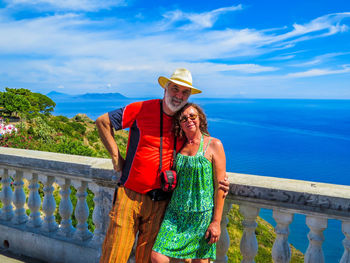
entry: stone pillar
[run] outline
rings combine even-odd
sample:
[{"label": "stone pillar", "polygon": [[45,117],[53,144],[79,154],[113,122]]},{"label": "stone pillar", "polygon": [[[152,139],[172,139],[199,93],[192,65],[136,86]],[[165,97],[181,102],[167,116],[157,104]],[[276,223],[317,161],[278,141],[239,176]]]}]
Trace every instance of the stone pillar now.
[{"label": "stone pillar", "polygon": [[101,187],[94,183],[89,184],[91,190],[94,194],[94,209],[92,217],[95,227],[94,234],[91,242],[94,246],[99,247],[102,245],[105,235],[104,231],[103,230],[103,223],[104,218],[103,211],[103,204],[102,187]]},{"label": "stone pillar", "polygon": [[340,263],[350,263],[350,221],[343,221],[342,224],[342,231],[345,236],[345,239],[343,240],[344,252],[342,257],[340,261]]},{"label": "stone pillar", "polygon": [[272,250],[272,258],[274,263],[286,263],[290,262],[291,256],[291,251],[289,243],[288,244],[289,226],[293,219],[293,214],[291,213],[280,210],[273,210],[273,217],[277,224],[275,228],[276,237]]},{"label": "stone pillar", "polygon": [[256,207],[252,206],[244,205],[240,205],[240,209],[239,209],[244,218],[243,223],[244,230],[240,245],[240,250],[243,257],[242,263],[253,263],[258,250],[258,244],[255,233],[255,230],[257,226],[256,219],[259,213],[260,209]]},{"label": "stone pillar", "polygon": [[57,230],[58,226],[55,220],[54,212],[55,212],[56,207],[56,203],[53,194],[54,189],[53,184],[55,180],[55,176],[43,176],[44,187],[43,189],[44,193],[44,197],[42,207],[42,209],[45,215],[43,224],[42,225],[42,230],[46,232],[52,232]]},{"label": "stone pillar", "polygon": [[78,184],[76,197],[77,195],[77,202],[75,210],[75,216],[77,220],[76,232],[74,234],[74,239],[81,240],[79,241],[84,241],[90,238],[91,238],[92,235],[88,228],[87,220],[89,215],[89,209],[86,200],[87,193],[86,192],[88,183],[85,181],[80,181],[80,183],[75,183],[73,184]]},{"label": "stone pillar", "polygon": [[27,226],[32,227],[39,227],[42,225],[42,221],[40,211],[41,199],[38,191],[39,187],[38,180],[38,174],[34,173],[27,176],[30,178],[27,178],[29,182],[29,191],[28,202],[27,204],[31,212],[30,211],[29,219],[27,223]]},{"label": "stone pillar", "polygon": [[14,190],[13,203],[15,207],[14,216],[11,221],[15,224],[21,224],[25,223],[28,219],[24,206],[24,205],[26,201],[26,197],[23,188],[24,183],[23,180],[23,172],[21,171],[16,171],[14,177],[14,181],[13,186],[14,184]]},{"label": "stone pillar", "polygon": [[324,238],[323,231],[326,229],[327,225],[327,218],[320,217],[316,216],[307,216],[306,219],[306,223],[310,230],[308,237],[309,241],[309,245],[305,254],[304,261],[306,263],[324,263],[324,256],[322,248],[322,244],[324,240]]},{"label": "stone pillar", "polygon": [[7,169],[3,169],[1,170],[2,174],[2,178],[1,182],[2,184],[2,188],[1,195],[0,195],[3,206],[1,212],[0,218],[5,221],[9,221],[13,218],[14,214],[12,204],[13,193],[10,185],[12,181],[9,174],[9,170]]},{"label": "stone pillar", "polygon": [[222,218],[220,228],[221,226],[221,235],[219,240],[217,244],[217,250],[216,255],[217,255],[215,263],[227,263],[228,261],[227,252],[229,248],[230,244],[230,241],[227,229],[227,225],[229,221],[227,217],[227,215],[230,210],[232,206],[232,202],[226,199],[225,202],[223,210]]},{"label": "stone pillar", "polygon": [[62,219],[59,228],[58,234],[62,236],[68,237],[72,236],[75,230],[76,229],[72,226],[72,222],[71,218],[73,211],[73,206],[70,197],[71,190],[70,189],[71,184],[71,180],[67,178],[57,178],[57,181],[60,186],[61,190],[60,191],[61,200],[59,206],[59,212],[61,216]]}]

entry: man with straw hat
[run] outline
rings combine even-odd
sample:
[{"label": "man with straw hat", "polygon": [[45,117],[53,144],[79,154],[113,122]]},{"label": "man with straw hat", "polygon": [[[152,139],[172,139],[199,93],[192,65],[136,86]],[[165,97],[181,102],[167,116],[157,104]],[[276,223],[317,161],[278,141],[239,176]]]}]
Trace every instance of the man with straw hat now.
[{"label": "man with straw hat", "polygon": [[[163,170],[169,170],[172,163],[174,148],[179,151],[184,143],[179,139],[175,140],[172,130],[173,115],[186,104],[191,94],[202,93],[199,89],[192,86],[192,74],[186,69],[178,68],[170,78],[159,77],[158,82],[164,89],[164,100],[157,99],[132,103],[123,108],[112,111],[101,116],[95,121],[102,141],[111,156],[114,168],[117,172],[121,171],[119,186],[115,193],[112,209],[110,213],[110,222],[102,248],[100,263],[122,263],[127,262],[138,232],[135,258],[137,263],[144,263],[151,262],[150,257],[153,245],[163,218],[166,207],[168,203],[169,196],[157,190],[162,187],[159,175],[160,161],[161,159]],[[113,127],[115,130],[130,128],[126,158],[121,157],[118,147],[114,139]],[[162,156],[160,160],[160,132],[162,126]],[[227,190],[229,185],[225,182],[221,186]]]}]

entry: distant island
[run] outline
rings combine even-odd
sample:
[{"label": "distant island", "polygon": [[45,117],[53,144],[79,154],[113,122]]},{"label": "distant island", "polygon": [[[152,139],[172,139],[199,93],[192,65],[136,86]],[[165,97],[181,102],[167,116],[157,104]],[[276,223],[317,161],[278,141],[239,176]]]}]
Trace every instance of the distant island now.
[{"label": "distant island", "polygon": [[52,91],[45,95],[47,96],[54,100],[67,99],[84,99],[103,100],[114,100],[129,99],[129,98],[119,93],[89,93],[73,95],[59,92],[55,91]]}]

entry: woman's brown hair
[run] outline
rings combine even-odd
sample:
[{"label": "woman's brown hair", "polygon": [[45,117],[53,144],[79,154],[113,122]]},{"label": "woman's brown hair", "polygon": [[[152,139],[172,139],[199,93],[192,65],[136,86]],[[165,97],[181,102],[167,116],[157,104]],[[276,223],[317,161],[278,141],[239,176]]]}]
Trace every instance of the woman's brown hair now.
[{"label": "woman's brown hair", "polygon": [[187,108],[192,107],[197,110],[200,123],[199,126],[200,130],[202,134],[209,135],[208,129],[207,126],[208,126],[206,116],[202,108],[198,105],[194,103],[188,103],[184,105],[174,116],[173,133],[174,131],[175,136],[184,138],[186,136],[185,135],[180,125],[180,118],[182,114]]}]

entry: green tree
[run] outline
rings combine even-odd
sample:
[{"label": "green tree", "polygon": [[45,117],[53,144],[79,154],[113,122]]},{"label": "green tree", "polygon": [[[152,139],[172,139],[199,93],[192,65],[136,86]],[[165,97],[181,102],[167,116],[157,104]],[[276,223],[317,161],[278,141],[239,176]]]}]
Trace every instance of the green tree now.
[{"label": "green tree", "polygon": [[38,93],[31,93],[28,98],[30,102],[32,107],[31,110],[35,112],[39,112],[47,115],[53,111],[55,106],[56,106],[55,102],[48,97],[42,94]]},{"label": "green tree", "polygon": [[27,89],[20,88],[20,89],[9,88],[5,88],[6,91],[0,93],[0,106],[4,108],[4,112],[11,115],[15,112],[18,116],[18,113],[22,113],[36,115],[37,113],[41,113],[47,115],[51,113],[56,105],[54,101],[53,101],[48,97],[42,94],[38,93],[34,93]]},{"label": "green tree", "polygon": [[27,89],[19,88],[21,89],[9,88],[7,87],[5,88],[6,92],[11,93],[18,95],[22,95],[27,97],[28,96],[31,94],[31,91]]},{"label": "green tree", "polygon": [[31,106],[29,100],[23,95],[19,95],[9,92],[1,92],[0,99],[0,105],[4,108],[3,112],[11,116],[12,115],[18,116],[23,113],[27,112],[30,108]]}]

